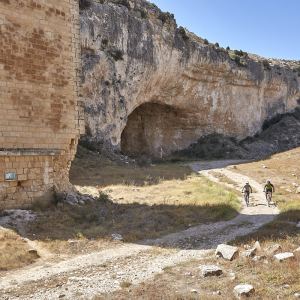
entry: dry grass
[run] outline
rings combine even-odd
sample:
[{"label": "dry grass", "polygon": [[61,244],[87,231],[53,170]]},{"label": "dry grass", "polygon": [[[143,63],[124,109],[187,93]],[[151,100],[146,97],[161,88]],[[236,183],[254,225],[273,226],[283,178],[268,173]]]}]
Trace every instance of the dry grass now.
[{"label": "dry grass", "polygon": [[126,185],[141,186],[155,184],[159,183],[160,181],[177,179],[181,180],[193,173],[191,169],[183,164],[169,163],[162,163],[140,167],[136,165],[128,164],[124,164],[120,165],[120,163],[109,160],[96,153],[79,146],[76,159],[73,161],[70,173],[70,181],[74,184],[80,186],[92,186],[100,188],[112,185]]},{"label": "dry grass", "polygon": [[110,196],[114,202],[125,204],[133,203],[146,204],[151,206],[156,205],[188,206],[202,206],[200,207],[210,206],[227,205],[237,210],[240,208],[238,200],[235,191],[226,189],[222,186],[211,182],[202,176],[196,175],[192,175],[182,180],[175,180],[161,181],[155,185],[146,185],[142,187],[134,187],[126,185],[119,185],[109,186],[102,190]]},{"label": "dry grass", "polygon": [[143,239],[159,237],[163,235],[185,229],[192,225],[231,218],[236,215],[240,206],[238,198],[234,192],[226,190],[221,186],[210,182],[204,178],[197,176],[192,176],[184,180],[163,181],[156,185],[139,187],[121,186],[111,186],[105,189],[110,192],[109,197],[102,193],[100,200],[82,207],[74,207],[66,206],[60,209],[54,209],[40,214],[36,220],[30,227],[29,233],[35,238],[45,241],[45,245],[51,248],[53,244],[60,245],[54,248],[64,248],[68,239],[95,240],[110,240],[111,234],[118,233],[122,235],[125,241],[132,242]]},{"label": "dry grass", "polygon": [[[236,299],[233,294],[233,287],[241,283],[247,283],[252,284],[255,288],[255,292],[254,299],[294,299],[293,294],[300,290],[300,254],[296,255],[296,259],[281,263],[277,262],[263,250],[259,255],[267,255],[264,260],[255,262],[254,260],[240,257],[231,262],[220,259],[213,256],[204,260],[194,261],[173,267],[164,269],[164,273],[156,275],[153,280],[116,292],[111,295],[100,295],[96,299],[116,299],[120,300],[131,299],[154,299],[152,300],[164,299]],[[216,279],[211,277],[203,278],[200,273],[199,266],[205,264],[216,264],[222,267],[224,274]],[[298,244],[291,239],[277,241],[282,245],[284,251],[293,250]],[[263,249],[274,242],[262,242]],[[213,295],[215,291],[220,291],[221,295]],[[235,279],[229,274],[234,273]],[[290,287],[283,287],[288,284]],[[240,248],[241,252],[244,249]],[[196,289],[197,293],[193,292]]]},{"label": "dry grass", "polygon": [[19,268],[32,263],[38,258],[34,255],[28,252],[29,248],[26,242],[18,235],[14,231],[2,228],[0,228],[0,271],[4,271],[12,269]]},{"label": "dry grass", "polygon": [[[266,259],[256,262],[250,259],[239,258],[233,262],[229,262],[212,257],[202,261],[192,262],[182,265],[165,269],[163,273],[158,275],[151,281],[116,292],[111,295],[99,295],[98,299],[154,299],[234,299],[233,290],[234,286],[241,283],[248,283],[254,285],[255,291],[254,299],[295,299],[294,294],[300,291],[300,254],[295,252],[296,256],[295,260],[279,263],[263,251],[260,255],[266,255]],[[242,250],[244,245],[253,245],[255,241],[259,240],[263,249],[276,243],[280,244],[283,251],[292,252],[300,246],[300,230],[295,226],[300,220],[300,195],[295,193],[295,183],[299,184],[300,174],[300,148],[284,153],[278,154],[265,161],[239,165],[237,167],[237,171],[256,179],[263,184],[270,177],[277,189],[274,195],[281,209],[281,214],[271,223],[264,226],[255,232],[247,236],[239,238],[232,242]],[[209,278],[205,279],[201,277],[198,267],[201,264],[220,264],[226,273],[216,280]],[[229,272],[235,273],[235,279],[231,279]],[[212,293],[221,290],[221,297]],[[227,178],[223,181],[227,183]],[[192,292],[195,289],[197,293]]]},{"label": "dry grass", "polygon": [[296,148],[296,149],[278,154],[274,155],[267,160],[238,165],[236,171],[252,177],[262,184],[262,188],[267,179],[271,179],[272,183],[275,185],[276,191],[274,194],[274,198],[282,212],[300,209],[300,194],[296,194],[297,185],[300,186],[300,148]]}]

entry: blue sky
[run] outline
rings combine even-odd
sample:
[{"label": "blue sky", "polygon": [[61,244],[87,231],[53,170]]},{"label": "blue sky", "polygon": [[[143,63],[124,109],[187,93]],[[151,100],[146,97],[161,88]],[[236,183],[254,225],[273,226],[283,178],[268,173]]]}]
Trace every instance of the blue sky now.
[{"label": "blue sky", "polygon": [[295,59],[300,60],[300,0],[192,0],[150,0],[164,11],[168,11],[174,14],[178,24],[182,26],[213,43],[217,42],[224,47],[230,46],[231,49],[238,49],[268,57],[291,59]]}]

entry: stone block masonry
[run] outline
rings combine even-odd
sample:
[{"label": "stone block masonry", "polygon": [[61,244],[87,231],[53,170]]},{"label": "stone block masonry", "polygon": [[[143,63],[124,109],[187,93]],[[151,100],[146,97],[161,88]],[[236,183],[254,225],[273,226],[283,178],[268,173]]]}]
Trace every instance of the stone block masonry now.
[{"label": "stone block masonry", "polygon": [[0,152],[0,209],[7,208],[26,207],[30,206],[36,197],[41,197],[50,190],[66,190],[71,187],[68,177],[69,168],[76,151],[76,147],[82,124],[80,119],[81,109],[78,97],[80,62],[79,31],[79,9],[77,0],[0,0]]}]

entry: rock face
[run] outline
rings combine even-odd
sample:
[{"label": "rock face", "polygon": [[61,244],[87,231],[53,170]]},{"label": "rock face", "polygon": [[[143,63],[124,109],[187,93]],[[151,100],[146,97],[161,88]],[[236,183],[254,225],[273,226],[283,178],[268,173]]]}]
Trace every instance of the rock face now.
[{"label": "rock face", "polygon": [[260,130],[264,121],[282,113],[291,111],[300,104],[300,78],[297,70],[298,62],[266,61],[258,57],[239,52],[228,51],[210,44],[182,28],[178,28],[172,15],[160,11],[154,4],[141,0],[132,1],[106,0],[96,2],[86,0],[81,12],[81,33],[83,72],[82,77],[86,127],[85,141],[99,148],[103,147],[124,152],[130,155],[144,154],[156,157],[163,157],[175,151],[184,149],[203,136],[216,133],[241,139],[252,136]]}]

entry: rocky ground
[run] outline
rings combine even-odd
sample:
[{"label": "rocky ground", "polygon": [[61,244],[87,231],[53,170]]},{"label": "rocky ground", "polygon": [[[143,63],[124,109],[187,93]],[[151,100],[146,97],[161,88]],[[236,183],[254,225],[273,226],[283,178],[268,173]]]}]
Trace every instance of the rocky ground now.
[{"label": "rocky ground", "polygon": [[[192,163],[192,168],[215,181],[220,181],[220,173],[230,179],[230,183],[226,183],[239,190],[246,180],[250,180],[256,191],[252,195],[250,207],[244,207],[238,216],[232,220],[205,225],[196,226],[182,232],[171,234],[155,240],[147,240],[132,244],[122,244],[114,248],[78,256],[58,262],[52,262],[33,265],[21,270],[1,273],[0,289],[1,293],[1,299],[56,299],[60,298],[69,299],[94,299],[109,298],[113,293],[130,286],[137,287],[144,282],[150,282],[159,274],[164,274],[166,269],[185,263],[201,260],[213,253],[218,244],[227,243],[237,237],[251,233],[266,223],[272,221],[279,211],[275,206],[267,207],[259,183],[249,177],[235,173],[233,169],[227,169],[223,167],[237,162],[227,161],[222,162],[210,163]],[[238,293],[242,289],[250,288],[246,286],[237,288],[231,294]]]}]

